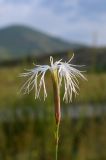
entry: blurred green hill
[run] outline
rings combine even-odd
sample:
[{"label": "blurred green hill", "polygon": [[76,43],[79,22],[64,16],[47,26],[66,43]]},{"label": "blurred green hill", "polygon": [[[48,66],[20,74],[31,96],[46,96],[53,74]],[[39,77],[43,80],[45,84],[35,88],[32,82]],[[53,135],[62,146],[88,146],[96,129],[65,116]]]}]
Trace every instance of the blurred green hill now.
[{"label": "blurred green hill", "polygon": [[6,60],[15,58],[20,58],[25,57],[30,55],[39,56],[45,53],[45,54],[53,52],[65,51],[69,49],[73,49],[81,46],[80,44],[70,43],[58,38],[54,37],[51,36],[34,29],[24,26],[20,26],[16,25],[18,26],[11,26],[4,28],[0,29],[0,60]]},{"label": "blurred green hill", "polygon": [[37,59],[37,63],[41,59],[41,63],[48,59],[48,56],[52,55],[59,58],[64,58],[64,60],[69,59],[74,51],[75,55],[74,63],[79,64],[84,64],[87,66],[87,70],[93,71],[97,71],[101,72],[106,70],[106,47],[102,47],[100,48],[83,45],[76,43],[70,43],[56,37],[51,36],[42,32],[31,28],[26,26],[16,25],[13,26],[11,26],[0,29],[0,66],[10,65],[14,65],[19,64],[24,62],[22,61],[27,61],[33,63],[31,62],[36,60],[34,59]]}]

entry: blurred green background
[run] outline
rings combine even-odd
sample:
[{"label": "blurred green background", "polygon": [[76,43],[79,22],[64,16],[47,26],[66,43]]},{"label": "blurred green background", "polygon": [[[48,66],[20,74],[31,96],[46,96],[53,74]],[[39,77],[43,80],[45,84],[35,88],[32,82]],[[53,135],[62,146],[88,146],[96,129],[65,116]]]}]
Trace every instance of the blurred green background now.
[{"label": "blurred green background", "polygon": [[[0,159],[7,160],[34,160],[32,159],[41,160],[51,160],[55,158],[55,135],[54,137],[55,127],[54,111],[53,98],[52,83],[49,75],[47,75],[46,80],[46,84],[48,95],[47,99],[43,103],[43,96],[41,93],[41,99],[35,100],[34,97],[34,91],[28,95],[24,95],[18,92],[26,79],[19,78],[19,74],[23,72],[25,68],[30,68],[34,67],[32,63],[34,61],[41,64],[45,64],[49,63],[49,56],[45,56],[45,57],[37,59],[35,57],[30,60],[26,58],[19,63],[13,64],[14,60],[2,63],[0,70]],[[69,104],[62,103],[62,97],[64,90],[61,90],[61,98],[62,118],[60,130],[59,153],[59,159],[64,160],[68,159],[77,160],[106,160],[106,126],[106,80],[105,65],[103,69],[102,68],[101,63],[96,63],[99,49],[96,49],[96,52],[94,53],[95,59],[88,62],[88,65],[82,68],[82,70],[87,70],[86,76],[89,81],[80,81],[79,85],[80,87],[79,95],[75,98],[73,95],[73,102]],[[75,50],[75,63],[79,64],[83,64],[89,57],[82,59],[81,55],[79,50]],[[61,53],[55,55],[55,60],[64,57],[63,60],[69,59],[72,55],[72,51],[69,52]],[[88,47],[86,50],[84,48],[84,55],[88,51]],[[79,59],[77,62],[77,58]]]},{"label": "blurred green background", "polygon": [[54,61],[61,59],[64,61],[68,61],[72,56],[74,51],[74,58],[71,63],[79,65],[86,65],[78,69],[86,71],[84,74],[88,80],[88,81],[79,80],[79,85],[80,89],[78,97],[73,97],[73,103],[65,104],[62,99],[65,88],[61,88],[61,103],[62,117],[60,129],[59,149],[58,160],[106,160],[106,19],[105,21],[106,13],[106,0],[91,0],[87,1],[81,0],[61,0],[63,1],[55,0],[52,1],[48,0],[0,0],[0,160],[55,160],[55,130],[56,128],[54,114],[53,92],[51,78],[49,74],[46,75],[46,86],[48,95],[47,99],[43,102],[43,93],[41,93],[41,97],[35,101],[34,96],[34,91],[27,95],[23,95],[19,91],[26,79],[18,77],[20,73],[24,72],[24,69],[30,69],[34,67],[33,63],[38,64],[49,64],[49,57],[53,55]]}]

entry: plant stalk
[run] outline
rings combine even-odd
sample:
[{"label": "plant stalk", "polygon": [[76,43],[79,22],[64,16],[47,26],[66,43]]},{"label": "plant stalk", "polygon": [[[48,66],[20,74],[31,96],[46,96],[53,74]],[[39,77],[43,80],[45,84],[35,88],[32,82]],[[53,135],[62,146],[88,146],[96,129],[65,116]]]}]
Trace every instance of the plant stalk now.
[{"label": "plant stalk", "polygon": [[55,108],[55,113],[56,127],[56,134],[55,132],[56,144],[55,155],[55,159],[58,160],[58,148],[59,142],[58,144],[59,140],[59,129],[61,117],[61,113],[60,102],[60,90],[58,82],[58,75],[57,70],[53,70],[55,71],[52,71],[52,80],[53,84],[54,98],[54,103],[55,107],[54,110]]},{"label": "plant stalk", "polygon": [[60,123],[56,124],[56,146],[55,150],[56,148],[55,153],[55,159],[58,160],[58,152],[59,140],[59,129]]},{"label": "plant stalk", "polygon": [[56,124],[59,124],[61,119],[61,114],[60,101],[60,90],[58,82],[58,75],[57,70],[53,70],[55,71],[52,71],[52,80],[53,84],[54,98],[55,112],[55,116]]}]

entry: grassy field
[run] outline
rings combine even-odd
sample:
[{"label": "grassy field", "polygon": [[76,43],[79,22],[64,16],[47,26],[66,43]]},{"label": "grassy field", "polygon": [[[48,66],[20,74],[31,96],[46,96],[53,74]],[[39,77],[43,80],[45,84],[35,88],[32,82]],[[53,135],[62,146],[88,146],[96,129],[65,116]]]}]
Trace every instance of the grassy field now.
[{"label": "grassy field", "polygon": [[[18,92],[20,88],[24,81],[23,82],[23,78],[19,78],[18,75],[24,71],[24,66],[20,66],[22,67],[8,68],[4,68],[0,69],[0,106],[6,106],[21,103],[27,103],[31,104],[35,102],[34,99],[34,92],[33,92],[29,95],[23,95],[19,93]],[[99,74],[95,73],[89,73],[85,75],[87,76],[88,81],[81,81],[80,84],[80,89],[79,96],[78,96],[75,98],[73,98],[73,103],[106,103],[106,73]],[[48,89],[49,87],[48,92],[49,94],[47,95],[52,95],[52,91],[51,82],[49,84],[50,78],[48,77],[47,76],[46,85]],[[48,100],[52,100],[52,96],[48,96]]]},{"label": "grassy field", "polygon": [[[3,160],[37,160],[54,160],[55,150],[55,143],[54,130],[55,132],[54,122],[52,118],[48,120],[48,114],[42,119],[34,119],[27,117],[29,116],[24,116],[20,119],[15,116],[15,120],[11,122],[9,121],[0,122],[0,159]],[[64,120],[61,123],[60,131],[59,152],[59,160],[71,160],[69,159],[76,160],[105,160],[106,158],[106,129],[105,125],[106,119],[106,115],[99,118],[89,118],[91,119],[86,118],[74,119],[70,119],[66,116]]]},{"label": "grassy field", "polygon": [[[55,126],[55,122],[53,118],[54,116],[54,112],[51,113],[51,103],[53,107],[52,87],[50,81],[50,77],[47,76],[47,80],[46,83],[48,91],[48,97],[45,102],[41,100],[34,101],[34,92],[28,95],[23,95],[18,93],[19,90],[23,81],[23,80],[17,76],[23,71],[24,67],[22,65],[21,67],[9,68],[4,68],[0,69],[0,109],[3,108],[10,109],[5,112],[7,112],[12,108],[14,112],[13,113],[14,119],[12,120],[6,118],[6,114],[2,115],[5,120],[0,122],[0,159],[7,160],[35,160],[33,159],[40,160],[53,160],[54,158],[55,145],[54,134]],[[106,131],[105,123],[106,121],[106,116],[104,112],[104,115],[100,117],[91,117],[93,118],[82,117],[78,119],[72,119],[66,115],[62,120],[61,125],[60,131],[59,154],[59,159],[64,160],[70,160],[68,159],[77,160],[106,160],[106,137],[105,139]],[[91,104],[99,104],[106,103],[106,73],[99,74],[94,73],[90,73],[86,74],[88,81],[80,81],[80,95],[73,99],[73,103],[86,104],[90,103]],[[29,113],[29,110],[22,111],[21,116],[17,112],[13,108],[17,107],[21,108],[25,106],[26,109],[27,106],[36,108],[34,118],[32,118],[32,113]],[[39,109],[37,111],[37,107],[42,109],[45,116],[44,117],[36,118],[36,115],[39,114]]]}]

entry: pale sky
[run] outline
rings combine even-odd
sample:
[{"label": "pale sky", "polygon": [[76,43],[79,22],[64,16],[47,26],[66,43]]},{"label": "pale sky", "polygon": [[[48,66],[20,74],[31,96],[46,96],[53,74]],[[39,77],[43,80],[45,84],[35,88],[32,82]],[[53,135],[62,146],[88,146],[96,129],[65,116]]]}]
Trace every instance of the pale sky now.
[{"label": "pale sky", "polygon": [[106,0],[0,0],[0,28],[6,26],[19,24],[21,25],[25,25],[35,28],[33,29],[38,29],[44,32],[46,32],[54,36],[60,37],[66,40],[73,42],[78,42],[87,44],[91,44],[95,43],[98,45],[106,45]]}]

